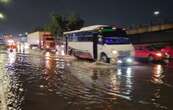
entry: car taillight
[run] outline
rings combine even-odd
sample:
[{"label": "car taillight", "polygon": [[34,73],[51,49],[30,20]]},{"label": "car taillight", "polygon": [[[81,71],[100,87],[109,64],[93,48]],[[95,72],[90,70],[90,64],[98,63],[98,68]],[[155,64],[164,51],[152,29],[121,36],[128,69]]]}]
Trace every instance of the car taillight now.
[{"label": "car taillight", "polygon": [[51,47],[47,45],[46,48],[50,48]]},{"label": "car taillight", "polygon": [[155,54],[159,57],[162,57],[162,53],[157,53]]}]

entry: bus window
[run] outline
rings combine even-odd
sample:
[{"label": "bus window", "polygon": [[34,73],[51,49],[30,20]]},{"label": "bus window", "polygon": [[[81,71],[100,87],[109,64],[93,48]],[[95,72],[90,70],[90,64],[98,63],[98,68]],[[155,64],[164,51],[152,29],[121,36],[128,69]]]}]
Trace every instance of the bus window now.
[{"label": "bus window", "polygon": [[87,36],[83,37],[78,37],[78,41],[88,42],[89,41],[93,41],[93,37]]},{"label": "bus window", "polygon": [[82,42],[80,41],[84,42],[93,41],[93,34],[90,32],[78,32],[80,33],[75,33],[66,35],[66,36],[68,39],[68,41],[75,42]]},{"label": "bus window", "polygon": [[114,38],[116,37],[105,37],[103,42],[106,44],[110,45],[119,44],[131,44],[131,43],[128,38],[118,37]]}]

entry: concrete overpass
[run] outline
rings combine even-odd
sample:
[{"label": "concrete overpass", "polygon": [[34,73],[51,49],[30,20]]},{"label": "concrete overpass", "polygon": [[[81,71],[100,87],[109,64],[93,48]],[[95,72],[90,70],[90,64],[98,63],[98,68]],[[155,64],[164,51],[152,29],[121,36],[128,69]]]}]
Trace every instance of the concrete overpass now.
[{"label": "concrete overpass", "polygon": [[161,24],[159,25],[141,26],[139,27],[128,29],[127,32],[130,38],[134,44],[147,43],[165,42],[173,42],[173,24]]}]

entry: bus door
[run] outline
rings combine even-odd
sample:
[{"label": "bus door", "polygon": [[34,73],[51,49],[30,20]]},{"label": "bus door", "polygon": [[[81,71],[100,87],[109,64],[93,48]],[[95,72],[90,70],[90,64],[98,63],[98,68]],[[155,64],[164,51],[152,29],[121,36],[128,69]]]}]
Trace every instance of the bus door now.
[{"label": "bus door", "polygon": [[98,39],[97,34],[94,34],[93,39],[93,56],[95,60],[97,60],[98,52],[98,45],[97,47],[98,43]]},{"label": "bus door", "polygon": [[65,36],[65,53],[68,54],[69,54],[68,51],[69,47],[68,49],[68,38],[69,37]]}]

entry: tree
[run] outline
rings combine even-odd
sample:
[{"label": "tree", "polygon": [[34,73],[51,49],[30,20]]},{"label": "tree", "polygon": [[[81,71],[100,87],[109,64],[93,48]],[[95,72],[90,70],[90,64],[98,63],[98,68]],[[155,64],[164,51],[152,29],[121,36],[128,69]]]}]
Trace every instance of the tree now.
[{"label": "tree", "polygon": [[51,19],[50,23],[45,26],[44,30],[52,33],[55,37],[56,38],[61,37],[63,36],[63,32],[68,31],[76,30],[81,28],[81,26],[82,28],[84,24],[84,20],[83,20],[78,16],[74,14],[71,15],[67,17],[66,18],[62,16],[57,14],[53,14],[51,17]]},{"label": "tree", "polygon": [[64,24],[65,26],[64,21],[64,20],[62,16],[55,14],[53,16],[52,14],[51,21],[48,25],[45,26],[45,30],[50,32],[56,37],[54,38],[61,37],[62,36],[64,29]]},{"label": "tree", "polygon": [[36,28],[35,26],[32,30],[32,32],[40,31],[44,31],[45,30],[44,27],[38,26]]},{"label": "tree", "polygon": [[80,18],[80,17],[75,14],[73,14],[67,17],[67,23],[66,27],[68,31],[77,30],[83,27],[84,25],[84,20]]}]

